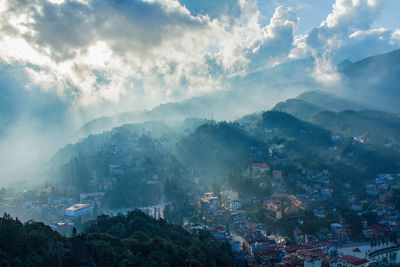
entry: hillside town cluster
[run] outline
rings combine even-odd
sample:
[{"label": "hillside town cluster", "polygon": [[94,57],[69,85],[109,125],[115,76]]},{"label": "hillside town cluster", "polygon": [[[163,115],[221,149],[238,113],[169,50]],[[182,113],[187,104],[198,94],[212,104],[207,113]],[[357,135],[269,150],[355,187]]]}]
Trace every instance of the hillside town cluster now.
[{"label": "hillside town cluster", "polygon": [[[374,181],[363,184],[364,195],[359,195],[360,189],[349,183],[343,183],[341,202],[345,203],[345,208],[355,213],[361,221],[361,232],[357,233],[349,220],[341,216],[334,206],[319,204],[328,201],[335,201],[334,194],[337,189],[332,185],[330,172],[325,169],[302,169],[298,172],[284,174],[283,168],[289,163],[286,158],[273,156],[286,148],[283,144],[269,146],[269,161],[252,163],[243,174],[258,182],[265,178],[271,182],[272,194],[265,197],[251,197],[233,190],[226,184],[220,192],[206,192],[207,188],[197,176],[183,181],[179,186],[190,198],[190,205],[195,209],[198,216],[184,219],[183,226],[187,231],[192,232],[208,229],[217,239],[225,239],[230,243],[239,266],[314,266],[330,266],[334,267],[351,266],[383,266],[387,264],[400,263],[400,247],[397,242],[400,235],[400,214],[394,196],[396,191],[400,189],[400,175],[384,173],[378,175]],[[114,190],[119,178],[124,174],[125,166],[134,164],[135,171],[143,174],[146,169],[141,148],[136,137],[129,149],[122,149],[126,143],[114,144],[101,150],[96,156],[113,160],[117,162],[122,158],[121,165],[113,163],[108,166],[108,176],[99,178],[94,171],[90,180],[90,192],[80,192],[76,186],[61,184],[46,186],[42,189],[19,192],[4,188],[0,190],[0,212],[6,212],[24,221],[32,220],[44,222],[63,235],[70,236],[74,230],[81,231],[85,223],[101,214],[114,214],[128,210],[110,210],[107,195]],[[331,217],[338,218],[327,225],[320,226],[312,233],[303,230],[305,211],[310,211],[315,218],[324,219]],[[141,208],[146,213],[157,218],[163,217],[163,205],[174,205],[170,200],[161,205]],[[142,181],[146,186],[153,187],[162,192],[163,182],[155,175]],[[254,206],[268,224],[262,223],[254,215]],[[265,152],[256,147],[252,149],[255,158]],[[288,224],[286,231],[276,230],[274,226]],[[293,184],[295,190],[287,190],[287,180]],[[79,157],[95,157],[83,154]],[[371,223],[371,215],[375,219]],[[131,151],[137,151],[134,156]],[[161,150],[163,146],[155,148]]]},{"label": "hillside town cluster", "polygon": [[[254,175],[259,175],[265,172],[272,176],[274,192],[271,196],[263,198],[261,208],[267,220],[277,224],[289,222],[291,228],[289,234],[274,230],[274,227],[259,223],[252,219],[246,207],[261,200],[256,198],[241,197],[238,192],[231,190],[224,190],[218,194],[205,192],[198,202],[198,208],[203,220],[194,222],[185,220],[183,227],[191,232],[207,228],[216,238],[228,240],[240,266],[296,266],[389,266],[400,263],[400,248],[398,241],[400,230],[400,215],[392,197],[393,191],[399,189],[399,175],[385,174],[379,174],[374,183],[365,184],[367,198],[363,199],[353,190],[351,183],[343,185],[347,196],[345,208],[355,213],[361,221],[361,231],[358,235],[352,227],[351,222],[338,215],[335,208],[328,208],[317,204],[322,201],[331,199],[334,189],[329,186],[329,172],[325,170],[320,171],[312,170],[303,170],[301,174],[306,182],[299,182],[295,185],[307,193],[292,194],[276,192],[285,189],[281,184],[282,172],[264,163],[254,163],[249,168]],[[323,219],[330,213],[338,216],[338,220],[321,227],[312,234],[302,231],[301,227],[306,209],[310,209],[315,217]],[[374,216],[374,222],[370,222],[368,216]]]},{"label": "hillside town cluster", "polygon": [[[209,230],[215,238],[228,240],[232,247],[236,260],[240,266],[288,266],[327,266],[331,267],[348,266],[389,266],[400,263],[400,248],[398,244],[399,232],[397,225],[398,219],[396,215],[388,217],[394,219],[388,224],[382,220],[388,216],[381,215],[378,224],[369,225],[366,219],[362,221],[363,225],[362,234],[354,240],[351,238],[352,234],[348,224],[343,220],[330,224],[328,228],[322,228],[314,235],[305,233],[299,229],[293,229],[292,236],[286,236],[282,233],[271,231],[262,224],[254,222],[245,211],[241,209],[242,205],[246,205],[237,192],[231,190],[222,192],[217,196],[212,193],[207,193],[200,199],[199,204],[205,223],[194,223],[186,220],[183,226],[188,232],[194,232],[204,229]],[[265,212],[272,219],[278,221],[285,218],[296,218],[304,207],[304,203],[295,196],[282,193],[276,193],[264,201]]]},{"label": "hillside town cluster", "polygon": [[[299,174],[305,179],[295,185],[307,193],[291,194],[285,193],[285,188],[281,181],[284,177],[281,171],[264,163],[255,163],[248,167],[251,175],[269,174],[273,180],[273,194],[262,199],[243,197],[237,192],[232,190],[225,190],[218,193],[204,193],[194,205],[201,219],[196,221],[186,218],[183,223],[183,227],[190,232],[208,229],[216,238],[228,240],[239,265],[264,266],[382,266],[392,263],[400,263],[400,248],[397,243],[400,232],[400,215],[395,203],[391,203],[393,190],[399,189],[399,175],[387,174],[380,174],[373,183],[365,184],[368,199],[361,199],[352,190],[352,184],[345,184],[347,199],[347,208],[357,213],[362,221],[362,233],[355,236],[349,222],[342,218],[326,227],[322,227],[313,234],[302,231],[300,226],[303,222],[304,211],[313,207],[312,212],[317,218],[325,218],[326,214],[335,211],[314,204],[331,197],[334,189],[329,186],[328,179],[330,175],[328,171],[304,170]],[[105,194],[112,189],[122,170],[118,165],[109,165],[110,173],[114,176],[104,180],[97,186],[104,191],[79,193],[79,201],[76,200],[76,187],[64,185],[53,185],[39,191],[29,190],[22,192],[14,192],[10,189],[1,189],[0,211],[9,213],[23,220],[32,220],[44,222],[63,235],[68,236],[72,234],[74,228],[80,230],[84,223],[103,213],[110,213],[104,200]],[[290,229],[290,235],[277,231],[251,218],[246,207],[261,201],[261,209],[267,220],[277,223],[286,221],[293,222],[294,229]],[[142,209],[153,217],[162,217],[161,209]],[[375,223],[369,224],[365,214],[373,214],[376,218]]]}]

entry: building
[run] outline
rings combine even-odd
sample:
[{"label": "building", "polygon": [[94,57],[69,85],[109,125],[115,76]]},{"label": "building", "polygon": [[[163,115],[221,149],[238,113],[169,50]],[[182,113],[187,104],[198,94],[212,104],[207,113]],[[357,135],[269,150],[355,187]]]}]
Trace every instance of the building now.
[{"label": "building", "polygon": [[282,181],[283,178],[282,173],[280,170],[273,170],[273,178],[278,181]]},{"label": "building", "polygon": [[96,192],[92,193],[81,193],[80,196],[80,202],[83,203],[88,201],[92,201],[101,200],[103,198],[104,198],[105,193],[103,192]]},{"label": "building", "polygon": [[240,202],[238,201],[233,201],[235,202],[231,202],[229,205],[229,209],[232,210],[237,210],[241,209],[242,206]]},{"label": "building", "polygon": [[310,256],[312,257],[307,257],[304,261],[304,267],[321,267],[322,265],[322,259],[317,256]]},{"label": "building", "polygon": [[374,229],[370,228],[366,228],[362,230],[362,234],[363,233],[365,239],[369,240],[373,238],[375,238],[375,234]]},{"label": "building", "polygon": [[211,193],[204,193],[204,195],[200,200],[200,207],[204,216],[210,213],[214,213],[217,209],[217,202],[218,198],[213,195],[215,194]]},{"label": "building", "polygon": [[70,207],[66,209],[66,214],[67,216],[76,217],[88,217],[92,215],[93,215],[94,210],[92,205],[90,204],[75,204]]},{"label": "building", "polygon": [[261,264],[265,264],[263,266],[268,263],[271,264],[271,262],[276,261],[278,261],[280,256],[280,251],[278,247],[276,246],[271,246],[267,247],[263,247],[256,250],[255,255],[254,255],[257,262]]},{"label": "building", "polygon": [[293,237],[294,241],[298,244],[301,244],[305,242],[305,237],[303,233],[300,229],[294,229],[293,232]]},{"label": "building", "polygon": [[228,204],[233,202],[238,201],[239,197],[238,196],[238,192],[234,191],[224,191],[220,193],[221,197],[221,202],[224,204]]},{"label": "building", "polygon": [[255,172],[262,173],[266,172],[270,170],[270,166],[264,163],[254,163],[256,164],[252,164],[252,171]]},{"label": "building", "polygon": [[345,255],[341,257],[338,262],[338,267],[354,267],[358,266],[361,267],[368,266],[366,265],[370,262],[366,259],[362,259],[349,255]]},{"label": "building", "polygon": [[340,232],[344,232],[345,230],[345,229],[342,224],[337,223],[334,223],[330,224],[330,229],[333,234],[337,236],[338,236]]}]

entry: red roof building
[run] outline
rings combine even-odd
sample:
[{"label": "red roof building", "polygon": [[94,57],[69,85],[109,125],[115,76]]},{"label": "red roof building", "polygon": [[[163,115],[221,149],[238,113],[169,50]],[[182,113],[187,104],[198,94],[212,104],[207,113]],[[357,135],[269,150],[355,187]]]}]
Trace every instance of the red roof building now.
[{"label": "red roof building", "polygon": [[370,262],[366,259],[362,259],[349,255],[343,255],[339,260],[339,266],[348,267],[362,266],[366,266],[367,262],[368,263]]},{"label": "red roof building", "polygon": [[270,170],[270,166],[264,163],[254,163],[256,164],[252,164],[252,169],[255,170],[264,171],[268,171]]}]

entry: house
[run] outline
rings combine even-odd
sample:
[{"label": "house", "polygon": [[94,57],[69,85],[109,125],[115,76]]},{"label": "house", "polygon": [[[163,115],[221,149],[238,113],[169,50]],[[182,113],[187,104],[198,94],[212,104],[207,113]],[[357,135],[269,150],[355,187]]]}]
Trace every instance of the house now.
[{"label": "house", "polygon": [[49,205],[53,205],[66,204],[69,200],[66,196],[58,195],[53,195],[55,196],[50,196],[48,199],[48,203]]},{"label": "house", "polygon": [[300,229],[297,229],[293,230],[293,236],[294,240],[297,244],[301,244],[305,242],[305,237],[303,233]]},{"label": "house", "polygon": [[266,212],[267,216],[269,216],[278,220],[281,219],[282,219],[282,210],[280,210],[279,206],[279,202],[274,201],[270,200],[264,202],[263,206]]},{"label": "house", "polygon": [[94,192],[90,193],[81,193],[80,196],[80,202],[83,203],[84,203],[91,200],[93,201],[98,200],[100,200],[104,198],[105,192]]},{"label": "house", "polygon": [[238,201],[233,201],[235,202],[231,202],[229,205],[230,210],[237,210],[241,209],[242,206],[240,202]]},{"label": "house", "polygon": [[283,178],[282,173],[281,171],[277,170],[273,170],[273,178],[278,181],[282,181]]},{"label": "house", "polygon": [[363,233],[365,239],[368,240],[369,240],[375,237],[375,231],[371,228],[366,228],[362,230],[362,234]]},{"label": "house", "polygon": [[304,261],[302,258],[295,254],[288,254],[290,255],[285,255],[284,259],[277,265],[280,267],[293,267],[302,266],[304,265]]},{"label": "house", "polygon": [[374,237],[380,236],[381,237],[385,236],[389,231],[390,230],[386,227],[382,226],[378,224],[374,224],[372,225],[371,226],[371,227],[374,232]]},{"label": "house", "polygon": [[122,168],[119,165],[111,164],[109,166],[109,173],[112,175],[122,175],[124,172]]},{"label": "house", "polygon": [[365,138],[361,136],[354,136],[354,138],[353,139],[358,142],[363,143],[365,142]]},{"label": "house", "polygon": [[362,206],[361,202],[354,201],[356,202],[353,202],[349,204],[349,208],[355,211],[362,211]]},{"label": "house", "polygon": [[255,254],[255,259],[261,264],[273,261],[278,260],[280,255],[280,251],[278,247],[276,246],[271,246],[269,247],[263,247],[257,250],[257,251]]},{"label": "house", "polygon": [[224,204],[228,204],[233,202],[238,201],[238,192],[230,190],[230,191],[227,190],[220,193],[221,198],[221,202]]},{"label": "house", "polygon": [[202,209],[203,213],[207,214],[210,213],[214,213],[217,209],[217,202],[218,198],[213,195],[215,194],[211,193],[204,193],[204,195],[200,200],[200,206]]},{"label": "house", "polygon": [[316,256],[310,256],[312,257],[307,257],[304,262],[304,267],[321,267],[322,265],[322,259],[320,257]]},{"label": "house", "polygon": [[338,267],[337,262],[336,260],[331,258],[326,257],[322,259],[322,266],[327,267]]},{"label": "house", "polygon": [[251,168],[253,172],[258,173],[263,173],[269,171],[270,171],[270,166],[264,163],[254,163],[256,164],[252,164]]},{"label": "house", "polygon": [[361,267],[368,266],[366,265],[370,262],[366,259],[360,259],[360,258],[349,255],[345,255],[341,257],[338,262],[338,267],[354,267],[358,266]]},{"label": "house", "polygon": [[330,228],[331,232],[335,235],[337,235],[341,232],[344,232],[345,230],[345,229],[342,224],[336,223],[332,223],[331,225],[330,223]]}]

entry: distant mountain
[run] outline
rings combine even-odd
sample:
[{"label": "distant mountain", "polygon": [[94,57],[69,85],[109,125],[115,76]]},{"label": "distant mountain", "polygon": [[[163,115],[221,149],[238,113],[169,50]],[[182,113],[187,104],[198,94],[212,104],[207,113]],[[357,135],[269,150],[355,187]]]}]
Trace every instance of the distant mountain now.
[{"label": "distant mountain", "polygon": [[262,116],[263,112],[255,112],[257,113],[253,113],[245,115],[235,121],[236,122],[243,126],[247,126],[246,127],[251,125],[255,126],[253,125],[255,124],[262,119]]},{"label": "distant mountain", "polygon": [[102,131],[106,131],[123,124],[135,123],[147,121],[156,121],[173,122],[182,121],[188,118],[211,118],[212,114],[214,114],[220,118],[225,117],[233,118],[242,113],[237,109],[232,108],[237,105],[240,98],[235,95],[236,94],[225,92],[217,92],[212,94],[187,99],[180,102],[172,102],[161,104],[150,110],[142,110],[117,114],[113,116],[97,118],[83,125],[78,131],[74,133],[75,140],[78,139],[83,138],[91,134],[101,133]]},{"label": "distant mountain", "polygon": [[362,136],[369,139],[373,143],[383,144],[396,143],[400,142],[398,138],[400,135],[400,116],[396,114],[388,113],[380,111],[368,110],[352,111],[348,110],[336,113],[327,111],[322,111],[313,117],[313,122],[329,130],[348,136]]},{"label": "distant mountain", "polygon": [[205,97],[201,98],[192,98],[188,100],[177,103],[170,103],[162,104],[150,110],[142,110],[131,112],[127,112],[108,117],[104,116],[90,121],[82,126],[73,136],[77,139],[85,137],[91,134],[95,134],[103,132],[124,124],[135,123],[147,121],[182,121],[187,118],[194,117],[207,118],[208,114],[215,105],[215,100],[209,99]]},{"label": "distant mountain", "polygon": [[312,116],[313,116],[323,109],[323,108],[319,106],[300,99],[295,98],[293,99],[289,99],[283,102],[279,102],[273,109],[274,110],[288,113],[293,115],[303,120],[311,120]]},{"label": "distant mountain", "polygon": [[398,103],[398,99],[400,99],[400,49],[389,53],[372,56],[357,62],[348,64],[338,68],[343,74],[346,79],[350,89],[348,93],[349,95],[368,103],[375,105],[382,109],[389,111],[400,112],[400,106]]},{"label": "distant mountain", "polygon": [[317,125],[304,121],[299,119],[294,116],[284,112],[276,111],[268,111],[263,114],[263,117],[259,124],[259,127],[271,129],[276,128],[280,136],[286,137],[291,139],[295,139],[302,143],[306,145],[311,143],[325,145],[330,143],[331,137],[330,132]]},{"label": "distant mountain", "polygon": [[349,60],[347,59],[343,61],[337,65],[337,69],[340,71],[344,71],[342,70],[347,67],[353,63]]},{"label": "distant mountain", "polygon": [[369,105],[347,98],[335,95],[334,94],[322,91],[309,91],[311,92],[306,92],[298,96],[297,98],[318,106],[325,110],[339,111],[346,110],[358,110],[362,109],[371,108],[371,105]]},{"label": "distant mountain", "polygon": [[279,102],[273,109],[274,110],[285,112],[293,115],[303,120],[310,121],[314,115],[323,110],[334,111],[336,112],[346,110],[359,110],[369,108],[371,108],[371,106],[346,98],[335,95],[327,92],[319,91],[311,91],[303,93],[294,99],[289,99],[283,102]]},{"label": "distant mountain", "polygon": [[76,141],[89,135],[112,129],[112,128],[123,124],[140,122],[152,120],[157,121],[180,121],[190,117],[204,118],[211,119],[212,115],[217,120],[235,120],[246,114],[269,109],[276,103],[282,100],[284,96],[294,96],[300,93],[317,87],[317,83],[305,82],[279,83],[271,84],[273,75],[267,84],[262,80],[256,85],[249,81],[239,81],[234,86],[235,90],[218,91],[201,96],[189,98],[179,102],[172,102],[161,104],[149,110],[142,110],[117,114],[113,116],[101,117],[88,122],[77,131],[73,135],[71,142]]}]

